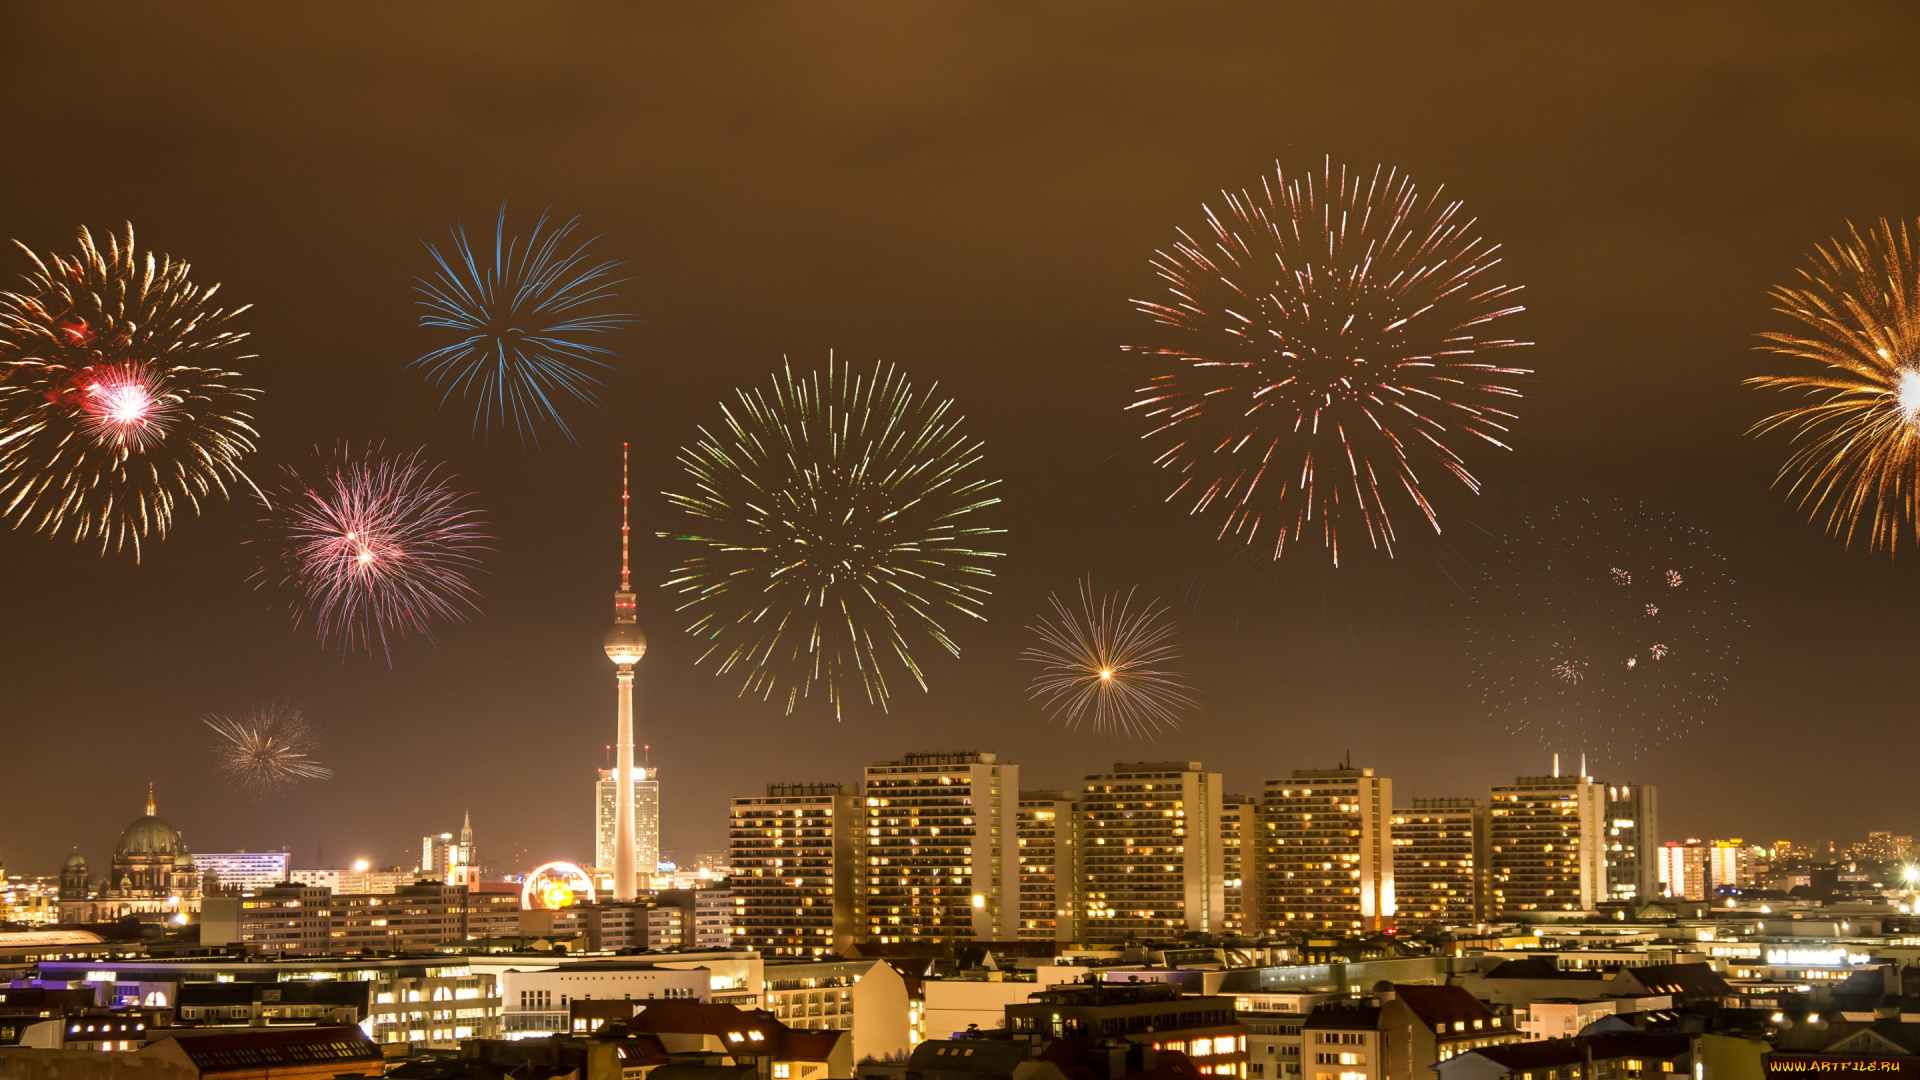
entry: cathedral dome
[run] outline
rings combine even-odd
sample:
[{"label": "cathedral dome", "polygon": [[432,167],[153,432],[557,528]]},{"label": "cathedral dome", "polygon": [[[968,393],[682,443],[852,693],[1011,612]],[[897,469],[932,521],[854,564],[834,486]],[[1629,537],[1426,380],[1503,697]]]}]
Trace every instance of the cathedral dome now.
[{"label": "cathedral dome", "polygon": [[86,869],[86,860],[82,854],[76,850],[67,857],[63,864],[63,869]]},{"label": "cathedral dome", "polygon": [[187,856],[187,850],[177,831],[157,815],[151,789],[144,816],[134,820],[122,833],[114,853],[115,864],[128,857],[163,855],[172,856]]}]

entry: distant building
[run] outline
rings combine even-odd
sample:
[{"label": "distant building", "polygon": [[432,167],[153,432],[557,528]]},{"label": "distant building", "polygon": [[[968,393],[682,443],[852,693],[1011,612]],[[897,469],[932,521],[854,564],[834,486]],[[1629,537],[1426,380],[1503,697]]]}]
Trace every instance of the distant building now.
[{"label": "distant building", "polygon": [[1115,1039],[1156,1051],[1168,1050],[1188,1055],[1196,1065],[1217,1076],[1247,1077],[1247,1027],[1237,1019],[1233,997],[1184,995],[1172,985],[1097,983],[1053,986],[1035,991],[1028,1002],[1005,1005],[1006,1022],[1015,1043],[1023,1042],[1044,1047],[1069,1039],[1068,1045],[1097,1045],[1102,1039]]},{"label": "distant building", "polygon": [[1417,927],[1461,926],[1485,921],[1483,902],[1486,892],[1490,850],[1488,809],[1482,801],[1468,798],[1414,799],[1410,808],[1396,811],[1391,825],[1398,925]]},{"label": "distant building", "polygon": [[1616,901],[1649,900],[1661,897],[1658,863],[1659,842],[1656,789],[1648,785],[1608,785],[1606,793],[1606,854],[1607,898]]},{"label": "distant building", "polygon": [[735,904],[732,892],[727,888],[702,888],[694,891],[694,937],[692,947],[698,949],[729,948],[736,941],[734,925]]},{"label": "distant building", "polygon": [[1221,848],[1222,904],[1219,928],[1222,933],[1236,935],[1258,935],[1264,928],[1259,912],[1259,894],[1257,878],[1253,871],[1259,864],[1258,800],[1247,795],[1224,795],[1222,799],[1219,827]]},{"label": "distant building", "polygon": [[856,785],[834,783],[776,783],[767,785],[764,795],[733,798],[729,824],[733,944],[755,948],[767,954],[818,958],[841,951],[861,933],[859,884],[865,820]]},{"label": "distant building", "polygon": [[130,917],[146,922],[185,922],[200,906],[200,878],[182,835],[158,815],[151,784],[144,812],[123,830],[113,852],[109,875],[99,891],[89,888],[85,861],[75,853],[63,868],[61,898],[58,904],[60,921],[74,923],[108,922]]},{"label": "distant building", "polygon": [[1738,838],[1729,840],[1715,840],[1708,851],[1708,882],[1709,892],[1725,888],[1740,888],[1752,884],[1750,856],[1751,849],[1745,845],[1743,840]]},{"label": "distant building", "polygon": [[873,764],[865,772],[868,937],[884,942],[964,942],[970,940],[1011,940],[1017,938],[1019,917],[1017,828],[1015,822],[1019,789],[1019,768],[988,752],[909,753],[900,760]]},{"label": "distant building", "polygon": [[1072,941],[1077,939],[1082,898],[1081,879],[1077,848],[1077,821],[1072,794],[1058,791],[1021,792],[1015,817],[1019,858],[1019,937],[1023,939]]},{"label": "distant building", "polygon": [[251,891],[287,882],[289,855],[284,851],[274,852],[249,852],[198,854],[192,856],[195,871],[204,881],[210,874],[222,888]]},{"label": "distant building", "polygon": [[1663,895],[1679,899],[1702,901],[1708,898],[1710,887],[1709,850],[1699,839],[1689,839],[1685,842],[1669,841],[1659,847],[1659,874]]},{"label": "distant building", "polygon": [[1606,787],[1586,775],[1518,777],[1512,785],[1492,789],[1489,808],[1492,864],[1490,919],[1533,913],[1571,913],[1595,910],[1607,894],[1606,859]]},{"label": "distant building", "polygon": [[1262,907],[1268,929],[1284,931],[1380,930],[1396,910],[1391,827],[1391,781],[1368,768],[1342,767],[1323,770],[1295,770],[1289,780],[1267,780],[1259,810]]},{"label": "distant building", "polygon": [[473,841],[469,812],[464,818],[459,834],[445,833],[423,837],[420,875],[446,884],[475,885],[479,879],[477,851]]},{"label": "distant building", "polygon": [[209,946],[240,944],[267,955],[294,956],[351,955],[367,949],[377,953],[428,951],[452,942],[518,936],[520,919],[518,894],[510,892],[470,892],[465,887],[422,881],[389,894],[335,894],[317,886],[285,885],[268,887],[250,896],[207,897],[200,922],[200,943]]},{"label": "distant building", "polygon": [[1084,882],[1085,910],[1080,939],[1096,943],[1173,939],[1191,932],[1218,933],[1223,905],[1223,868],[1221,824],[1222,774],[1206,772],[1198,761],[1117,763],[1109,773],[1086,775],[1078,803],[1079,872]]},{"label": "distant building", "polygon": [[903,977],[884,960],[862,959],[844,960],[834,959],[816,962],[772,961],[764,968],[764,1008],[778,1020],[795,1029],[851,1031],[854,1060],[894,1060],[911,1051],[908,992]]},{"label": "distant building", "polygon": [[383,870],[292,870],[288,872],[286,883],[321,887],[336,893],[392,893],[416,883],[422,876],[419,871],[412,869],[387,869]]},{"label": "distant building", "polygon": [[[661,860],[659,821],[659,770],[644,766],[634,768],[635,836],[635,865],[641,878],[640,887],[645,888],[649,878],[657,872]],[[595,833],[595,868],[610,870],[614,865],[615,845],[614,836],[617,786],[612,769],[599,769],[595,789],[596,822]]]}]

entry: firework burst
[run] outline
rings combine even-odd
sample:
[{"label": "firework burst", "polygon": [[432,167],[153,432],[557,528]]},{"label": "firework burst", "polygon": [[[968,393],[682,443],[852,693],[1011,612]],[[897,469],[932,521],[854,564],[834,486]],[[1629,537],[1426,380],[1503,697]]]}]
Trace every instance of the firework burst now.
[{"label": "firework burst", "polygon": [[839,713],[855,685],[884,710],[889,698],[888,668],[897,668],[927,686],[913,649],[925,640],[956,656],[959,650],[942,620],[950,613],[981,619],[990,561],[1001,554],[982,547],[988,536],[1004,531],[976,521],[978,512],[998,503],[995,480],[980,477],[981,444],[962,436],[952,401],[916,393],[904,375],[882,363],[864,378],[829,360],[827,371],[796,379],[787,367],[764,389],[738,391],[738,410],[722,406],[724,424],[681,451],[692,494],[668,494],[671,502],[699,520],[698,531],[677,537],[693,547],[667,584],[687,598],[678,610],[696,613],[688,631],[706,644],[699,661],[715,660],[718,674],[739,673],[742,695],[783,696],[788,711],[818,689]]},{"label": "firework burst", "polygon": [[1818,247],[1799,272],[1799,283],[1772,289],[1775,310],[1799,325],[1794,331],[1761,333],[1765,350],[1819,366],[1817,372],[1748,378],[1745,385],[1801,393],[1811,402],[1775,413],[1754,426],[1753,435],[1787,428],[1793,449],[1776,478],[1802,509],[1849,545],[1862,534],[1871,548],[1894,552],[1902,541],[1912,542],[1920,528],[1920,276],[1908,223],[1882,221],[1865,236],[1849,225],[1849,236]]},{"label": "firework burst", "polygon": [[1090,577],[1079,584],[1080,608],[1073,610],[1056,594],[1049,597],[1054,614],[1028,628],[1041,642],[1022,653],[1022,659],[1042,666],[1029,687],[1029,695],[1071,730],[1090,718],[1094,731],[1151,735],[1179,725],[1179,712],[1196,706],[1181,673],[1168,667],[1181,656],[1173,640],[1176,627],[1166,606],[1156,600],[1134,609],[1134,590],[1095,597]]},{"label": "firework burst", "polygon": [[283,481],[269,496],[267,563],[254,578],[257,584],[283,587],[297,624],[310,619],[322,644],[336,641],[343,652],[380,650],[391,664],[391,643],[417,633],[431,640],[434,623],[464,623],[478,612],[478,594],[471,582],[489,539],[482,513],[467,504],[468,495],[454,487],[442,464],[428,464],[422,450],[395,456],[373,446],[358,454],[345,444],[329,457],[319,457],[307,468],[285,467]]},{"label": "firework burst", "polygon": [[1408,514],[1441,531],[1434,478],[1451,477],[1458,491],[1477,495],[1481,485],[1467,458],[1480,444],[1506,449],[1519,368],[1487,362],[1485,355],[1526,343],[1490,334],[1521,307],[1510,302],[1518,287],[1489,283],[1499,247],[1481,240],[1459,202],[1422,194],[1396,169],[1354,175],[1327,165],[1320,177],[1276,174],[1257,189],[1223,193],[1223,213],[1204,206],[1207,226],[1157,253],[1152,263],[1172,295],[1166,302],[1134,301],[1161,329],[1162,342],[1134,349],[1154,359],[1153,372],[1133,406],[1154,424],[1144,437],[1175,481],[1167,501],[1182,500],[1193,515],[1217,518],[1217,536],[1281,556],[1288,541],[1316,534],[1338,565],[1343,537],[1356,530],[1369,546],[1392,554]]},{"label": "firework burst", "polygon": [[313,727],[299,706],[276,701],[256,708],[237,718],[211,714],[202,721],[212,731],[216,770],[227,780],[249,794],[263,796],[278,793],[302,781],[330,779],[333,773],[313,758],[317,740]]},{"label": "firework burst", "polygon": [[457,338],[412,362],[444,390],[442,403],[455,394],[475,404],[474,432],[488,434],[495,423],[515,428],[524,444],[530,439],[537,447],[541,427],[551,425],[570,441],[576,441],[559,408],[567,399],[598,407],[598,371],[609,369],[603,358],[614,354],[593,340],[634,320],[634,316],[597,310],[618,300],[613,288],[624,280],[612,276],[621,263],[596,259],[587,252],[597,237],[575,242],[578,217],[550,230],[545,212],[525,239],[507,234],[504,202],[496,222],[494,250],[490,259],[475,253],[463,225],[452,226],[449,253],[423,241],[438,268],[430,277],[417,279],[422,327],[453,332]]},{"label": "firework burst", "polygon": [[1703,531],[1677,522],[1670,514],[1579,500],[1562,503],[1511,536],[1487,573],[1471,613],[1472,679],[1489,714],[1504,720],[1512,733],[1535,736],[1548,749],[1589,752],[1601,758],[1622,762],[1700,726],[1717,708],[1737,660],[1735,644],[1744,623],[1736,614],[1733,580]]},{"label": "firework burst", "polygon": [[218,286],[201,287],[188,280],[189,264],[136,250],[131,225],[124,237],[110,235],[103,249],[86,229],[79,230],[77,255],[40,257],[23,247],[35,265],[19,291],[0,292],[0,515],[17,526],[77,541],[99,539],[103,552],[131,548],[137,560],[144,537],[164,538],[181,507],[197,514],[202,502],[247,482],[240,460],[254,449],[251,417],[242,409],[258,392],[237,386],[226,364],[254,359],[241,353],[245,335],[225,328],[245,307],[227,310],[211,306]]}]

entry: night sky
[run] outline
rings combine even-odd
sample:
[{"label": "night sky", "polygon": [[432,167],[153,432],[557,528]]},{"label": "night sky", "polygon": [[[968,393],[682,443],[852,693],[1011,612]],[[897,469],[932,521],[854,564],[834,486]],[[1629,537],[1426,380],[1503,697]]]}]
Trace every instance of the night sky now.
[{"label": "night sky", "polygon": [[[9,5],[0,16],[0,72],[11,119],[0,177],[0,232],[43,252],[132,220],[142,243],[180,256],[249,312],[262,444],[251,473],[340,438],[426,446],[477,491],[497,534],[480,621],[398,649],[391,664],[326,651],[249,587],[251,504],[219,503],[134,560],[26,533],[0,532],[0,859],[10,872],[50,872],[75,844],[99,867],[154,780],[161,811],[198,851],[290,848],[296,866],[409,863],[423,833],[457,828],[466,809],[491,861],[591,857],[592,774],[614,732],[614,672],[601,651],[618,570],[618,444],[633,442],[640,619],[652,642],[638,681],[641,732],[663,774],[663,848],[683,860],[724,847],[726,799],[774,780],[854,780],[865,763],[915,749],[989,749],[1022,766],[1024,787],[1066,785],[1117,760],[1196,758],[1255,795],[1264,779],[1351,756],[1393,778],[1397,795],[1484,795],[1490,783],[1547,770],[1547,751],[1487,718],[1466,680],[1465,600],[1428,559],[1323,574],[1310,547],[1257,582],[1208,556],[1137,451],[1128,345],[1146,335],[1127,299],[1159,293],[1147,259],[1225,188],[1322,161],[1396,165],[1466,201],[1523,289],[1533,380],[1515,452],[1486,460],[1509,519],[1542,501],[1578,496],[1645,502],[1709,529],[1728,559],[1750,627],[1725,705],[1699,731],[1648,759],[1594,765],[1601,778],[1658,784],[1664,834],[1811,840],[1920,829],[1903,791],[1912,755],[1915,566],[1830,541],[1769,487],[1785,445],[1741,435],[1775,403],[1737,381],[1780,365],[1753,352],[1754,332],[1775,326],[1764,292],[1845,222],[1920,215],[1920,18],[1908,5],[1437,6],[1105,4]],[[1007,552],[984,623],[961,628],[959,661],[923,652],[932,692],[899,688],[891,714],[810,703],[790,717],[701,668],[665,590],[675,452],[737,387],[828,358],[885,360],[954,397],[1003,484]],[[575,409],[580,447],[475,441],[465,413],[404,365],[437,340],[417,327],[411,282],[453,220],[484,229],[503,198],[515,215],[579,215],[632,278],[604,413]],[[1205,695],[1187,728],[1150,744],[1063,731],[1025,700],[1024,625],[1085,572],[1179,602],[1191,680]],[[255,803],[216,784],[199,718],[277,696],[301,701],[321,724],[334,780]]]}]

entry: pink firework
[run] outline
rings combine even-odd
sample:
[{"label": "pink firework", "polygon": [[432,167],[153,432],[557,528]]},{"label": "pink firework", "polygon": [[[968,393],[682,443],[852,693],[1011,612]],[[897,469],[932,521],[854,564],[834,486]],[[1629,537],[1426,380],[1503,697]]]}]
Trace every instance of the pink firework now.
[{"label": "pink firework", "polygon": [[1612,568],[1610,572],[1611,579],[1614,584],[1622,586],[1630,585],[1632,580],[1631,573],[1627,570],[1619,568]]},{"label": "pink firework", "polygon": [[1554,665],[1553,670],[1554,676],[1564,682],[1571,684],[1579,684],[1584,676],[1585,662],[1564,660]]},{"label": "pink firework", "polygon": [[1649,602],[1644,607],[1647,617],[1656,617],[1660,610],[1658,606]]},{"label": "pink firework", "polygon": [[322,643],[337,642],[342,651],[373,651],[376,643],[391,664],[391,641],[417,634],[431,638],[434,623],[464,623],[478,612],[478,595],[469,578],[480,569],[479,554],[488,549],[484,518],[443,472],[445,466],[425,462],[422,449],[406,455],[388,455],[378,446],[357,454],[344,445],[334,455],[320,459],[305,472],[288,466],[285,481],[270,497],[273,510],[268,520],[276,564],[255,576],[261,583],[274,576],[288,592],[297,623],[310,618]]},{"label": "pink firework", "polygon": [[1683,583],[1683,576],[1676,570],[1669,569],[1665,574],[1666,583],[1671,587],[1680,587]]},{"label": "pink firework", "polygon": [[1671,651],[1667,645],[1656,643],[1649,649],[1652,659],[1657,661],[1665,658]]}]

